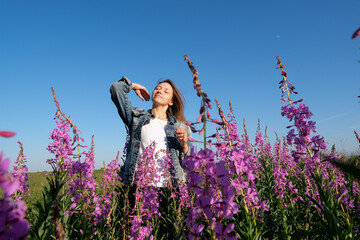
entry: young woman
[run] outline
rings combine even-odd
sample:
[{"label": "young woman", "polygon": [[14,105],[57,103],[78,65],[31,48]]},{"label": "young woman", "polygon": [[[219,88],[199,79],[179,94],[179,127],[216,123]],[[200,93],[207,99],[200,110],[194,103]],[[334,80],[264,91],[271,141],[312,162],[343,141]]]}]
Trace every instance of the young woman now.
[{"label": "young woman", "polygon": [[[155,152],[161,153],[165,151],[170,154],[174,170],[169,172],[172,174],[171,181],[173,187],[178,187],[178,185],[186,179],[181,165],[181,161],[190,151],[190,143],[188,139],[191,135],[191,129],[185,124],[186,120],[184,116],[184,107],[181,93],[170,79],[158,83],[151,96],[146,88],[136,83],[132,83],[127,77],[123,77],[120,80],[112,84],[110,89],[112,102],[116,105],[119,114],[125,125],[130,139],[127,149],[125,162],[120,171],[120,176],[125,184],[132,184],[134,180],[138,160],[145,148],[155,141],[156,145]],[[128,93],[133,89],[139,98],[146,101],[153,100],[152,109],[146,110],[139,108],[133,107],[128,97]],[[168,183],[167,179],[161,178],[157,186],[162,187],[166,187]],[[160,171],[169,171],[162,168],[160,161]],[[164,155],[158,154],[160,158]]]}]

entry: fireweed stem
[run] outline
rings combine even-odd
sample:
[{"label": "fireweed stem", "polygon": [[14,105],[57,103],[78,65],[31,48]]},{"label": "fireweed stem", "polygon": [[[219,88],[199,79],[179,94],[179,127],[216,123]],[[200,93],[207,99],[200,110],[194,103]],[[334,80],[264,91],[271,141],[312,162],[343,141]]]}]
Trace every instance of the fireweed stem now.
[{"label": "fireweed stem", "polygon": [[292,99],[290,97],[290,91],[289,90],[286,76],[283,77],[285,84],[286,91],[287,93],[288,99],[290,106],[294,105],[292,103]]},{"label": "fireweed stem", "polygon": [[243,198],[244,206],[247,214],[249,214],[249,210],[247,206],[245,195],[242,188],[241,187],[241,192],[240,190],[241,195]]},{"label": "fireweed stem", "polygon": [[211,230],[211,238],[212,240],[216,240],[216,233],[214,228],[214,224],[212,220],[210,220],[210,224],[212,232]]},{"label": "fireweed stem", "polygon": [[207,114],[207,110],[205,108],[203,116],[204,122],[204,151],[206,151],[206,130],[207,116],[206,118]]}]

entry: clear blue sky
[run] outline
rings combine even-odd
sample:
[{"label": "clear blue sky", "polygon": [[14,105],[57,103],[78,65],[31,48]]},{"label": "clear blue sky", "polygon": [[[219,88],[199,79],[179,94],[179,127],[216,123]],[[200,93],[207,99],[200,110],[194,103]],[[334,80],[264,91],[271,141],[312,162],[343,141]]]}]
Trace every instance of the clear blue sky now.
[{"label": "clear blue sky", "polygon": [[[351,40],[351,35],[360,25],[360,0],[336,1],[177,1],[173,0],[133,1],[3,1],[0,6],[0,130],[9,130],[18,133],[14,138],[0,138],[0,150],[14,162],[18,152],[18,142],[22,140],[30,171],[50,170],[45,161],[51,156],[46,150],[50,134],[55,125],[53,118],[56,108],[52,100],[51,85],[55,89],[63,112],[70,116],[82,132],[88,144],[94,134],[96,168],[102,167],[103,161],[108,164],[123,147],[125,139],[125,128],[110,98],[109,86],[124,75],[152,90],[159,79],[170,78],[180,87],[186,99],[186,117],[193,122],[198,116],[200,103],[192,84],[192,76],[182,55],[188,54],[200,73],[199,78],[204,91],[213,99],[217,98],[228,113],[228,101],[232,102],[239,124],[244,117],[253,142],[259,117],[263,128],[267,126],[271,142],[275,140],[275,131],[280,135],[286,135],[288,121],[281,116],[281,92],[277,84],[281,80],[280,71],[276,69],[276,55],[281,56],[290,80],[299,92],[298,98],[303,98],[313,113],[313,120],[317,121],[318,132],[331,144],[335,143],[339,150],[347,152],[358,151],[358,146],[352,130],[360,130],[360,105],[357,97],[360,93],[360,39]],[[130,96],[134,106],[151,108],[151,104],[139,101],[132,92]],[[216,116],[218,110],[214,109],[211,115]]]}]

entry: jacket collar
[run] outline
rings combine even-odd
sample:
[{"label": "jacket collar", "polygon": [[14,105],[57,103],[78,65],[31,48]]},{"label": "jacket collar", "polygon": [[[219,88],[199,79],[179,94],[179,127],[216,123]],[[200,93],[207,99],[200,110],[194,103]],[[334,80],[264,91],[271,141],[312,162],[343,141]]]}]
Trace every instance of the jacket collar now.
[{"label": "jacket collar", "polygon": [[[178,121],[176,119],[171,113],[167,112],[167,116],[169,120],[169,122],[172,126],[173,125]],[[152,113],[152,109],[148,109],[147,111],[152,118],[156,118],[155,117]]]}]

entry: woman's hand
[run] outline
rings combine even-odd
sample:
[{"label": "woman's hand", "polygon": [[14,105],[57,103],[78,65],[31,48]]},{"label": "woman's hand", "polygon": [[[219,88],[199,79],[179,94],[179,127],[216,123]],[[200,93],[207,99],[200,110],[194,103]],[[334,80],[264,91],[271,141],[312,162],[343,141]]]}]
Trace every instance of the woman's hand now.
[{"label": "woman's hand", "polygon": [[131,89],[132,88],[134,90],[138,97],[139,97],[143,100],[149,101],[150,100],[150,96],[147,90],[144,86],[141,85],[136,83],[132,83]]},{"label": "woman's hand", "polygon": [[187,142],[188,138],[187,133],[183,128],[179,128],[175,130],[176,137],[179,141],[182,147],[184,153],[186,154],[188,150],[189,146],[188,148]]}]

